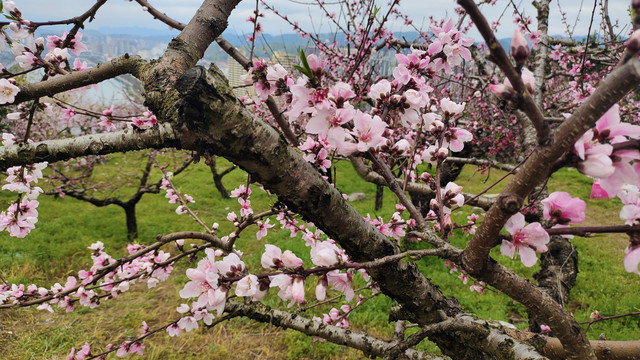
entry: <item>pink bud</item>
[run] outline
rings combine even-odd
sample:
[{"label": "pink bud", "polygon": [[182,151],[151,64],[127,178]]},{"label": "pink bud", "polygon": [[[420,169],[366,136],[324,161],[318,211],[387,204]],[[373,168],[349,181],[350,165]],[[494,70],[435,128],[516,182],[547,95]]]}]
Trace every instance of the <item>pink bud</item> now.
[{"label": "pink bud", "polygon": [[509,86],[507,86],[503,84],[489,84],[488,87],[491,93],[497,97],[502,99],[505,100],[512,100],[513,98],[513,88]]},{"label": "pink bud", "polygon": [[513,37],[511,43],[511,55],[515,60],[517,65],[523,65],[530,53],[527,41],[522,34],[518,29],[515,29]]}]

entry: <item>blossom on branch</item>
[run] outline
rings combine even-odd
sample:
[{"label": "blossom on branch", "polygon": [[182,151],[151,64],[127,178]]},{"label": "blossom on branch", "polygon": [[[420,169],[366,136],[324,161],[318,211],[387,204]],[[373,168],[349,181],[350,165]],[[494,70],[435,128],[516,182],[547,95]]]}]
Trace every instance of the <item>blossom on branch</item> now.
[{"label": "blossom on branch", "polygon": [[520,257],[523,264],[528,267],[535,265],[537,261],[536,253],[542,253],[548,250],[546,244],[550,241],[549,236],[540,223],[531,223],[525,227],[525,220],[524,215],[520,213],[516,213],[505,223],[505,228],[511,236],[511,241],[507,240],[503,240],[500,249],[502,254],[513,258],[517,253]]}]

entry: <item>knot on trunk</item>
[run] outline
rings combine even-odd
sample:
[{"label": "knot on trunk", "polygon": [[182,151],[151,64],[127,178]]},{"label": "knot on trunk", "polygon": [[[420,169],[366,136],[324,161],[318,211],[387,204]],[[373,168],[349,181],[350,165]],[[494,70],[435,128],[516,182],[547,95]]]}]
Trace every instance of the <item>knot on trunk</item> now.
[{"label": "knot on trunk", "polygon": [[497,203],[500,209],[504,212],[510,215],[516,214],[520,210],[522,206],[522,199],[516,195],[508,194],[506,195],[502,195],[498,198]]}]

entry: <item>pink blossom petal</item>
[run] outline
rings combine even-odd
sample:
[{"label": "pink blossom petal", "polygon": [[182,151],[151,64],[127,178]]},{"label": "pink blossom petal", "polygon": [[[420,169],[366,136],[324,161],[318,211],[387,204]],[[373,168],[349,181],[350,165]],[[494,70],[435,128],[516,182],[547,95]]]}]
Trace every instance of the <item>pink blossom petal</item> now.
[{"label": "pink blossom petal", "polygon": [[632,272],[640,275],[640,271],[638,267],[640,263],[640,247],[639,247],[635,249],[626,254],[623,261],[624,267],[627,272]]}]

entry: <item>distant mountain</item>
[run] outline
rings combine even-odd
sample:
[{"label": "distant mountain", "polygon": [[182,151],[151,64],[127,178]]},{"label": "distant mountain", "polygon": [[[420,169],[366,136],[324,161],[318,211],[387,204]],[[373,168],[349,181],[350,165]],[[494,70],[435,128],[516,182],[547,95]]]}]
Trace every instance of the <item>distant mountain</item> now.
[{"label": "distant mountain", "polygon": [[152,28],[132,27],[105,27],[95,30],[104,35],[114,35],[126,37],[165,37],[171,39],[179,34],[179,30],[171,30],[166,27],[156,29]]}]

